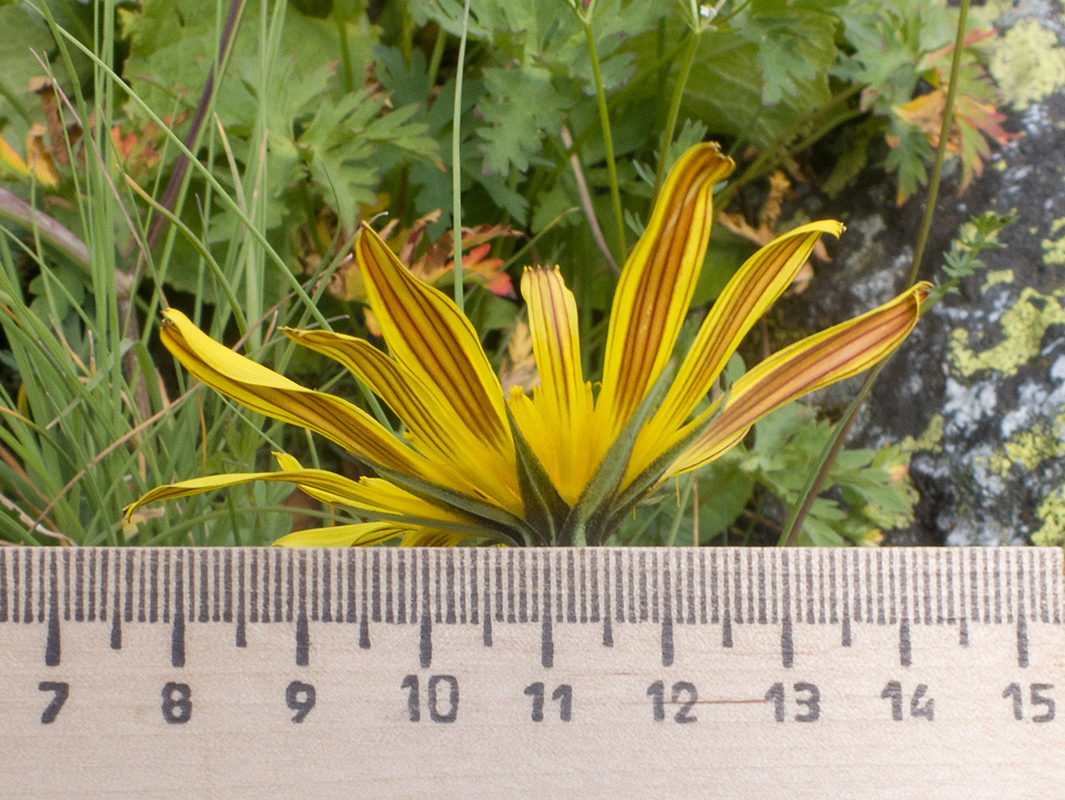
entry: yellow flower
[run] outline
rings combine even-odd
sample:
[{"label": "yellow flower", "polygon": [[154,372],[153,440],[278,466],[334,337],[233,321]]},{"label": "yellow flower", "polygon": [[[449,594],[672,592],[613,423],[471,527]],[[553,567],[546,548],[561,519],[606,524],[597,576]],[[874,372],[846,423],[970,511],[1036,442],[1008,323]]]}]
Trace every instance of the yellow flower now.
[{"label": "yellow flower", "polygon": [[374,390],[405,426],[399,439],[368,414],[341,398],[307,389],[213,341],[176,310],[166,311],[162,342],[197,379],[257,412],[308,428],[342,446],[377,474],[354,481],[327,471],[303,468],[290,456],[277,454],[280,471],[196,478],[152,490],[127,509],[127,516],[143,504],[257,480],[288,481],[320,501],[350,507],[367,522],[292,533],[277,543],[304,546],[372,544],[402,535],[404,544],[453,545],[470,538],[495,544],[580,545],[602,543],[642,497],[673,475],[704,465],[734,446],[760,417],[806,393],[864,370],[888,355],[911,331],[930,286],[921,283],[873,311],[802,340],[758,364],[699,412],[735,349],[757,319],[784,292],[822,234],[839,235],[843,226],[833,221],[812,222],[777,238],[747,260],[722,292],[678,367],[670,362],[703,263],[713,214],[712,190],[735,166],[714,144],[702,144],[687,151],[669,174],[646,230],[626,262],[613,303],[599,392],[582,375],[576,305],[557,269],[527,268],[521,282],[541,384],[529,396],[518,387],[505,396],[471,323],[447,296],[413,277],[371,229],[364,225],[354,247],[369,299],[390,355],[361,339],[325,331],[284,330],[289,338],[339,362]]}]

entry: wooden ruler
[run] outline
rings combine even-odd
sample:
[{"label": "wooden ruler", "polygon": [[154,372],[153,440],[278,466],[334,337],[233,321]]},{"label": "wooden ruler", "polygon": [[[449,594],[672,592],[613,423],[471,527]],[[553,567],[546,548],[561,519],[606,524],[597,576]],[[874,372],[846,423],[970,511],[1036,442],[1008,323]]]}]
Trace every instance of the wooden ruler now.
[{"label": "wooden ruler", "polygon": [[0,549],[0,794],[5,798],[699,797],[704,798],[1051,798],[1065,796],[1065,665],[1060,549],[396,549],[10,549]]}]

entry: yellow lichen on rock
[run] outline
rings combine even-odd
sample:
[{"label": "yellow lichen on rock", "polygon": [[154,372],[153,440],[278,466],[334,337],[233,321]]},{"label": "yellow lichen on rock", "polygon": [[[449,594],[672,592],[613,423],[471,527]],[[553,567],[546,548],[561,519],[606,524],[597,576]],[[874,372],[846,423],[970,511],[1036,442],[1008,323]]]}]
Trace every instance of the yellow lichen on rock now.
[{"label": "yellow lichen on rock", "polygon": [[1026,287],[1012,306],[1002,316],[999,322],[1003,336],[1000,342],[982,351],[973,350],[969,344],[969,333],[961,328],[951,331],[949,345],[949,360],[952,370],[958,374],[968,377],[982,370],[993,370],[1007,377],[1016,374],[1017,370],[1039,353],[1044,335],[1051,325],[1065,324],[1065,290],[1058,290],[1047,296],[1030,287]]},{"label": "yellow lichen on rock", "polygon": [[1059,415],[1051,424],[1054,430],[1048,430],[1047,420],[1043,421],[1033,428],[1017,431],[1004,442],[1002,451],[992,454],[988,459],[988,466],[991,471],[1002,477],[1007,477],[1014,464],[1029,473],[1041,468],[1047,461],[1065,456],[1065,415]]},{"label": "yellow lichen on rock", "polygon": [[1045,498],[1038,508],[1037,513],[1043,523],[1040,529],[1032,535],[1032,543],[1038,546],[1060,546],[1065,544],[1065,487],[1060,487]]},{"label": "yellow lichen on rock", "polygon": [[986,273],[984,282],[981,290],[986,291],[996,285],[1013,283],[1014,279],[1014,273],[1012,269],[1005,269],[1001,270],[991,270]]},{"label": "yellow lichen on rock", "polygon": [[[1043,260],[1046,265],[1065,265],[1065,236],[1055,239],[1048,238],[1041,241],[1044,254]],[[1058,234],[1065,226],[1065,218],[1061,218],[1053,222],[1051,226],[1051,234]]]},{"label": "yellow lichen on rock", "polygon": [[938,453],[943,452],[944,418],[942,414],[935,414],[924,431],[919,437],[905,436],[899,444],[900,451],[908,456],[919,451]]},{"label": "yellow lichen on rock", "polygon": [[1008,30],[991,45],[993,49],[988,64],[989,69],[1003,95],[1015,109],[1022,110],[1034,103],[1041,101],[1065,86],[1065,48],[1059,46],[1057,36],[1032,17],[1019,22]]}]

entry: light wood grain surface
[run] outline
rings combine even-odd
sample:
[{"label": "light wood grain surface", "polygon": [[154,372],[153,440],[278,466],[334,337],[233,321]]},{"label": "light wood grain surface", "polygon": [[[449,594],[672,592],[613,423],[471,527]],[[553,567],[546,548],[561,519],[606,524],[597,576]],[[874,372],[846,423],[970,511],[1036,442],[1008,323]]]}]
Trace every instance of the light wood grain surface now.
[{"label": "light wood grain surface", "polygon": [[1065,795],[1065,628],[1062,623],[1062,562],[1060,550],[461,550],[52,550],[0,549],[0,798],[351,798],[360,797],[1053,798]]}]

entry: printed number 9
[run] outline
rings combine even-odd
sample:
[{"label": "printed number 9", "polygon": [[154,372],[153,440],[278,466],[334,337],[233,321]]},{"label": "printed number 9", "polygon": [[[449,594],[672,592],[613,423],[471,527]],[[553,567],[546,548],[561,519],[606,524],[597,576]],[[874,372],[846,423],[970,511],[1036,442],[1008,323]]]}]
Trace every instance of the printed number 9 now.
[{"label": "printed number 9", "polygon": [[295,723],[302,723],[307,716],[314,707],[316,702],[316,692],[314,686],[294,680],[288,685],[285,695],[288,708],[297,712],[291,720]]}]

